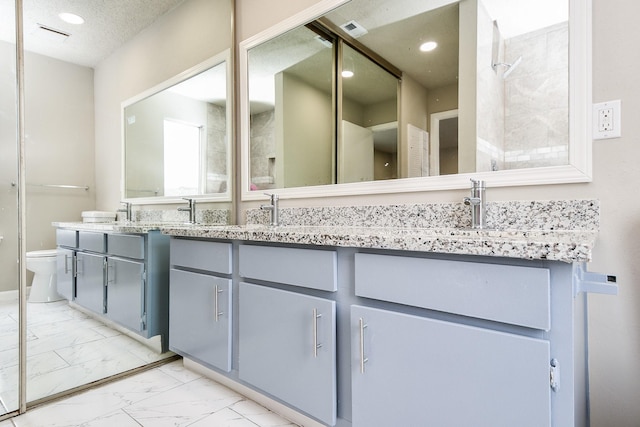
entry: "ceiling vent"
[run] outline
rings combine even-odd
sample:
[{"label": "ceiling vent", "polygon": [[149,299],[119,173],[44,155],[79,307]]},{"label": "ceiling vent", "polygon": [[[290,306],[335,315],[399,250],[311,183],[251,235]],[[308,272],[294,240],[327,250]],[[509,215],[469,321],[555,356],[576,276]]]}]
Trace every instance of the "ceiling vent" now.
[{"label": "ceiling vent", "polygon": [[351,36],[351,37],[356,38],[360,37],[368,33],[368,32],[363,26],[356,22],[357,21],[352,20],[340,26],[343,30]]},{"label": "ceiling vent", "polygon": [[333,46],[332,42],[323,37],[319,35],[318,35],[314,38],[323,45],[328,48],[330,48]]},{"label": "ceiling vent", "polygon": [[61,43],[67,40],[70,34],[60,30],[40,24],[37,24],[36,30],[33,34],[39,38],[57,42]]}]

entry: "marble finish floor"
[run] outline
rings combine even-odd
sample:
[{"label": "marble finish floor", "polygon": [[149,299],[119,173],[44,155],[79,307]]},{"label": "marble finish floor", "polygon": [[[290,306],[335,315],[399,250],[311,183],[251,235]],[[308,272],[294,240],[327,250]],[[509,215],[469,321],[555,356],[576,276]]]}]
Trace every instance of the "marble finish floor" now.
[{"label": "marble finish floor", "polygon": [[0,422],[0,427],[60,427],[64,426],[101,427],[135,427],[144,426],[161,427],[168,426],[213,427],[272,427],[281,426],[294,427],[294,424],[237,393],[211,380],[184,368],[181,359],[107,384],[105,384],[61,400],[37,407],[20,416]]},{"label": "marble finish floor", "polygon": [[[65,301],[47,303],[27,303],[27,399],[31,401],[120,373],[172,356],[170,352],[162,354],[72,307]],[[0,303],[0,414],[17,409],[18,383],[18,319],[17,300],[2,301]]]}]

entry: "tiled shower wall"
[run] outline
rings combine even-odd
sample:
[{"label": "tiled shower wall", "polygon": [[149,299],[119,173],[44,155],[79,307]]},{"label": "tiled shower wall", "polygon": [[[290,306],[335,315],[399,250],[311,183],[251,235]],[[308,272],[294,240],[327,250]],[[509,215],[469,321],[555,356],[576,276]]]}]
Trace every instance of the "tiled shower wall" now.
[{"label": "tiled shower wall", "polygon": [[505,62],[515,62],[521,55],[522,61],[505,80],[505,125],[504,168],[509,169],[562,165],[568,164],[568,127],[569,123],[568,106],[568,23],[565,22],[509,39],[505,41]]},{"label": "tiled shower wall", "polygon": [[493,25],[488,18],[479,20],[478,89],[478,109],[477,170],[516,169],[546,166],[564,165],[568,163],[568,22],[562,23],[501,41],[498,62],[513,64],[521,57],[521,61],[506,78],[502,77],[508,67],[498,66],[493,69],[488,58],[492,58]]}]

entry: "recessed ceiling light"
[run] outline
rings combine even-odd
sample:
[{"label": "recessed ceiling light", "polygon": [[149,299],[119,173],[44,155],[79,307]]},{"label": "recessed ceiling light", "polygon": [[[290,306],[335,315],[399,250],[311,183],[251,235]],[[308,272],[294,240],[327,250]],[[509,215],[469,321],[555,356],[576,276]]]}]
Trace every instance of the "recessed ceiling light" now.
[{"label": "recessed ceiling light", "polygon": [[354,72],[349,70],[343,70],[341,74],[343,78],[349,78],[354,76]]},{"label": "recessed ceiling light", "polygon": [[420,46],[420,50],[423,52],[428,52],[433,50],[437,47],[437,43],[433,41],[428,41],[430,42],[426,42],[421,45]]},{"label": "recessed ceiling light", "polygon": [[58,15],[60,19],[68,23],[77,25],[82,24],[86,21],[80,16],[72,13],[68,13],[64,12]]}]

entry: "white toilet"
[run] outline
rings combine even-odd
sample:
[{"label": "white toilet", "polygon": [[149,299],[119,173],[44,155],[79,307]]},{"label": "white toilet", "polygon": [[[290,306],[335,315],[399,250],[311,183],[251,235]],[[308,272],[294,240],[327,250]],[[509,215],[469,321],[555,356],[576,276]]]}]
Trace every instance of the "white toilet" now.
[{"label": "white toilet", "polygon": [[34,303],[59,301],[65,299],[57,293],[57,249],[32,251],[26,253],[26,268],[34,273],[30,291],[28,301]]}]

